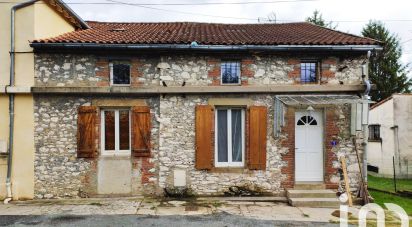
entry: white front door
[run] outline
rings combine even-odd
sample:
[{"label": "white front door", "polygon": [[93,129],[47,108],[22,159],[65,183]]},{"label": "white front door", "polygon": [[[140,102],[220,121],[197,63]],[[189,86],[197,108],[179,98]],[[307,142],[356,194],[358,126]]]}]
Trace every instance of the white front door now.
[{"label": "white front door", "polygon": [[316,181],[323,181],[323,171],[324,167],[323,156],[323,119],[321,111],[305,111],[297,111],[295,115],[295,181],[299,182]]}]

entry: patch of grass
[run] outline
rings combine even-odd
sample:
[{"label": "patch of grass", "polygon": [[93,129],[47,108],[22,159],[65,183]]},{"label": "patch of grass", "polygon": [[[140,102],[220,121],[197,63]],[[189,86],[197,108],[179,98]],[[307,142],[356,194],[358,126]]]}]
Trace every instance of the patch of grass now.
[{"label": "patch of grass", "polygon": [[[394,182],[392,178],[375,177],[375,176],[368,175],[368,187],[373,188],[390,192],[395,192],[394,186]],[[412,191],[412,179],[398,179],[396,180],[397,184],[397,190],[401,190]]]},{"label": "patch of grass", "polygon": [[405,209],[406,213],[410,216],[412,216],[412,199],[389,194],[381,192],[375,191],[370,190],[369,192],[375,200],[375,202],[384,208],[385,208],[384,203],[393,203],[398,205]]}]

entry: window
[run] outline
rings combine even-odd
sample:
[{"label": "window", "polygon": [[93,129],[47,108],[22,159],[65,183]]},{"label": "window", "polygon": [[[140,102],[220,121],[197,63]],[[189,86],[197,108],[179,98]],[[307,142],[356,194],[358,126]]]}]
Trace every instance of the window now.
[{"label": "window", "polygon": [[242,167],[244,164],[244,148],[245,140],[244,136],[245,128],[245,116],[244,109],[238,108],[219,108],[214,112],[216,112],[215,121],[215,167]]},{"label": "window", "polygon": [[130,111],[126,109],[120,110],[101,110],[101,148],[103,155],[126,155],[130,154],[130,133]]},{"label": "window", "polygon": [[369,136],[368,140],[371,141],[381,141],[380,132],[380,125],[369,125]]},{"label": "window", "polygon": [[315,62],[302,62],[301,65],[301,78],[300,76],[301,83],[313,83],[317,81],[317,63]]},{"label": "window", "polygon": [[221,64],[221,84],[228,84],[226,85],[235,84],[240,84],[240,78],[241,74],[240,67],[240,62],[238,61],[223,61]]},{"label": "window", "polygon": [[110,77],[111,85],[129,85],[130,83],[130,64],[129,62],[121,61],[115,61],[110,63]]},{"label": "window", "polygon": [[297,125],[301,126],[306,125],[317,125],[317,121],[311,116],[304,116],[302,117],[298,120]]}]

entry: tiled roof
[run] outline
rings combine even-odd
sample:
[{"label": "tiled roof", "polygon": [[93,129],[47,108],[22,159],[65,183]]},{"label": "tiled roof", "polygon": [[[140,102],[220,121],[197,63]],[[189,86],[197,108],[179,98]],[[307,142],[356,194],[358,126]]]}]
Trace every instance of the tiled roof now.
[{"label": "tiled roof", "polygon": [[194,41],[201,45],[379,45],[378,41],[349,34],[325,28],[304,22],[298,23],[270,24],[226,24],[185,22],[161,23],[125,23],[103,22],[87,22],[91,28],[68,33],[52,38],[38,40],[34,40],[33,43],[90,43],[113,44],[189,44]]}]

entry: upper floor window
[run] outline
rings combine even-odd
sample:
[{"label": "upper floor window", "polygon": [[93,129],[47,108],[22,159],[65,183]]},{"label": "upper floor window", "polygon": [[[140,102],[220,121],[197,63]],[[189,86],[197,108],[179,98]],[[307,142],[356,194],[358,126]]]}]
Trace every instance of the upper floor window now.
[{"label": "upper floor window", "polygon": [[301,83],[312,83],[317,82],[317,63],[315,62],[302,62],[301,65],[301,74],[300,79]]},{"label": "upper floor window", "polygon": [[110,63],[110,77],[111,85],[129,85],[130,83],[130,63],[126,61],[114,61]]},{"label": "upper floor window", "polygon": [[221,64],[221,84],[240,84],[240,75],[241,77],[240,62],[238,61],[223,61]]},{"label": "upper floor window", "polygon": [[380,132],[380,125],[369,125],[369,136],[368,140],[371,141],[381,141]]}]

